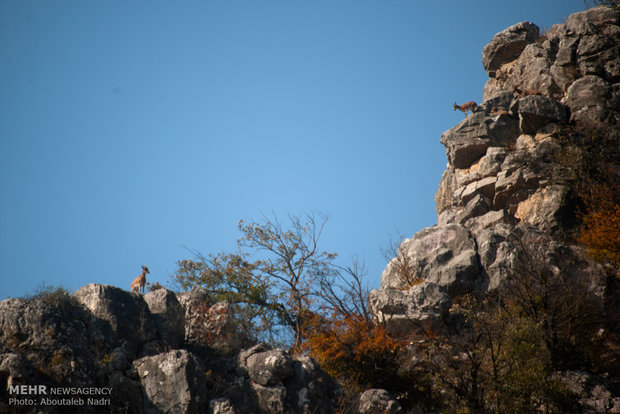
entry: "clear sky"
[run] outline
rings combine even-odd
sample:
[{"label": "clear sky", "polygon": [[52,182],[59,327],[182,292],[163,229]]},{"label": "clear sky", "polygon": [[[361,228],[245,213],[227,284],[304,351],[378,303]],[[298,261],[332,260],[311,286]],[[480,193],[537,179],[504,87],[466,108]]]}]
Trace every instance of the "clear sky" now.
[{"label": "clear sky", "polygon": [[439,136],[464,118],[452,109],[453,102],[480,101],[487,77],[481,65],[481,50],[497,32],[526,19],[546,29],[585,7],[582,0],[466,1],[361,0],[193,1],[1,0],[0,11],[0,299],[31,293],[42,283],[76,289],[92,281],[127,288],[144,263],[152,270],[148,280],[167,283],[179,260],[191,257],[185,247],[205,253],[234,250],[239,219],[260,219],[262,213],[284,216],[315,210],[331,215],[323,239],[323,249],[338,252],[345,262],[354,254],[366,261],[370,286],[376,287],[385,264],[381,251],[392,234],[409,236],[436,223],[434,195],[447,160]]}]

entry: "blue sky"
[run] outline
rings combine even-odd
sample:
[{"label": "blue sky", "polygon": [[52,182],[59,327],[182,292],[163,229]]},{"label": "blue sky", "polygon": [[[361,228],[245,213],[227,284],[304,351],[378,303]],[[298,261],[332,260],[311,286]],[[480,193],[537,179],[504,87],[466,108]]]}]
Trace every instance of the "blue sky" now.
[{"label": "blue sky", "polygon": [[331,215],[322,241],[324,250],[337,251],[345,263],[354,254],[366,261],[370,286],[376,287],[386,263],[380,251],[396,233],[408,236],[436,223],[434,195],[447,160],[439,135],[463,119],[463,113],[452,111],[452,102],[480,101],[487,77],[481,65],[481,50],[498,31],[526,19],[546,29],[585,7],[582,0],[464,1],[343,0],[319,1],[94,1],[63,1],[3,0],[0,11],[0,299],[32,293],[41,283],[63,286],[73,291],[92,281],[127,288],[144,263],[151,269],[149,280],[166,283],[179,260],[191,257],[185,247],[205,253],[234,250],[239,219],[260,219],[262,213],[284,216],[315,210]]}]

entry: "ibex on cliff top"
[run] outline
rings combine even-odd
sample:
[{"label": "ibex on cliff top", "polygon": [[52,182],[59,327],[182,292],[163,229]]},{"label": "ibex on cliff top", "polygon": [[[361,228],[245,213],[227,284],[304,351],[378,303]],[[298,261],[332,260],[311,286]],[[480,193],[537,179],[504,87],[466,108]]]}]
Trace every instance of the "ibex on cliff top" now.
[{"label": "ibex on cliff top", "polygon": [[150,273],[147,266],[143,265],[142,268],[142,272],[131,284],[131,291],[136,293],[140,293],[141,290],[143,294],[144,292],[146,281],[146,274]]},{"label": "ibex on cliff top", "polygon": [[465,113],[465,117],[467,117],[468,110],[472,112],[472,115],[477,108],[478,106],[475,101],[470,101],[458,106],[455,101],[453,109],[456,111],[457,109]]}]

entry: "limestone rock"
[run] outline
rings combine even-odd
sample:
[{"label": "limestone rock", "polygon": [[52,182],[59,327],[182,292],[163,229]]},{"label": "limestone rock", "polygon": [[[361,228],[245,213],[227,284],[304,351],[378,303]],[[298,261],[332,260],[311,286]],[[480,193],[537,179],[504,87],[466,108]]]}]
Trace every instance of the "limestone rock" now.
[{"label": "limestone rock", "polygon": [[526,45],[536,41],[539,35],[539,28],[535,24],[528,22],[521,22],[506,29],[496,34],[488,45],[485,46],[482,53],[482,62],[485,69],[490,77],[494,77],[497,69],[504,64],[512,61],[519,57]]},{"label": "limestone rock", "polygon": [[564,101],[571,111],[571,121],[594,121],[599,122],[603,121],[607,118],[609,110],[608,103],[612,97],[612,91],[611,87],[606,81],[595,75],[588,75],[575,81],[568,89]]},{"label": "limestone rock", "polygon": [[195,286],[189,291],[181,292],[177,294],[177,299],[179,303],[186,311],[192,307],[206,302],[207,300],[207,293],[204,288],[199,286]]},{"label": "limestone rock", "polygon": [[565,124],[568,120],[568,112],[566,107],[557,101],[540,95],[532,95],[518,100],[517,104],[519,117],[519,124],[521,132],[525,134],[532,134],[548,124],[553,123]]},{"label": "limestone rock", "polygon": [[436,212],[438,216],[445,211],[452,209],[454,205],[452,197],[453,192],[457,189],[458,185],[455,171],[452,167],[448,166],[443,173],[437,190],[435,196],[436,208]]},{"label": "limestone rock", "polygon": [[551,72],[551,68],[553,61],[553,49],[549,41],[542,44],[534,43],[527,46],[517,60],[505,65],[498,70],[498,79],[504,80],[501,88],[518,93],[522,97],[530,95],[542,95],[556,99],[562,98],[562,89],[557,85]]},{"label": "limestone rock", "polygon": [[456,170],[456,175],[457,185],[461,187],[465,186],[475,181],[478,181],[490,177],[495,177],[499,171],[501,171],[503,161],[507,155],[507,151],[503,148],[499,147],[489,147],[484,156],[476,163],[469,168]]},{"label": "limestone rock", "polygon": [[565,24],[568,31],[575,34],[580,35],[594,34],[604,27],[612,25],[618,25],[620,16],[620,12],[609,7],[605,6],[598,6],[587,10],[570,15],[567,19]]},{"label": "limestone rock", "polygon": [[354,406],[354,412],[361,414],[393,414],[402,412],[402,408],[395,398],[389,394],[386,390],[380,389],[370,389],[361,393],[356,399]]},{"label": "limestone rock", "polygon": [[[402,289],[405,284],[420,279],[439,285],[451,296],[467,293],[476,288],[477,279],[479,275],[479,268],[476,253],[475,242],[466,228],[461,225],[450,224],[443,226],[436,226],[419,231],[413,238],[405,240],[399,248],[399,257],[392,260],[383,272],[381,279],[381,286]],[[399,271],[399,260],[408,262],[413,274],[407,276],[408,280],[403,280],[403,276]]]},{"label": "limestone rock", "polygon": [[465,207],[461,209],[455,214],[453,220],[449,222],[463,225],[467,222],[472,219],[483,215],[490,211],[490,202],[488,198],[480,194],[478,194],[469,201]]},{"label": "limestone rock", "polygon": [[201,287],[195,287],[191,291],[178,294],[179,302],[185,310],[185,337],[188,343],[194,346],[204,346],[208,341],[208,346],[220,354],[233,354],[250,345],[252,342],[238,326],[233,308],[228,302],[209,303],[206,291]]},{"label": "limestone rock", "polygon": [[479,233],[482,229],[491,228],[495,227],[498,224],[511,222],[511,216],[508,215],[505,210],[493,210],[495,211],[490,211],[484,214],[476,214],[464,221],[462,224],[467,228],[475,235]]},{"label": "limestone rock", "polygon": [[209,414],[237,414],[237,412],[234,408],[230,400],[225,398],[219,398],[209,401]]},{"label": "limestone rock", "polygon": [[246,360],[246,368],[251,380],[265,386],[275,385],[290,378],[293,374],[293,360],[288,354],[281,350],[277,349],[254,353],[248,356]]},{"label": "limestone rock", "polygon": [[609,383],[603,379],[587,372],[575,371],[560,372],[556,374],[556,378],[563,382],[572,392],[580,396],[580,402],[584,414],[608,413],[620,413],[620,397],[611,391],[611,387]]},{"label": "limestone rock", "polygon": [[167,289],[160,289],[147,293],[144,297],[155,322],[160,337],[166,345],[172,348],[177,348],[184,342],[185,311],[178,301],[174,292]]},{"label": "limestone rock", "polygon": [[94,317],[91,321],[98,331],[102,331],[106,342],[112,348],[124,344],[130,353],[136,353],[140,343],[145,343],[156,338],[156,328],[147,305],[142,296],[134,294],[113,286],[94,284],[84,286],[74,293],[73,297],[91,312]]},{"label": "limestone rock", "polygon": [[145,393],[148,398],[145,402],[145,413],[190,413],[205,412],[207,405],[206,385],[203,364],[197,357],[185,350],[174,350],[169,352],[136,360],[133,364],[138,374]]},{"label": "limestone rock", "polygon": [[497,180],[497,177],[490,176],[477,181],[472,182],[467,185],[456,190],[453,196],[459,204],[467,204],[478,195],[480,195],[487,199],[491,200],[494,198],[495,190],[495,184]]},{"label": "limestone rock", "polygon": [[528,198],[531,192],[534,192],[542,179],[542,175],[528,164],[528,155],[523,152],[513,153],[507,159],[504,164],[504,168],[497,176],[497,180],[495,183],[495,192],[493,200],[494,209],[505,209],[512,214],[514,214],[518,204]]},{"label": "limestone rock", "polygon": [[[555,83],[564,91],[577,79],[581,76],[581,74],[575,57],[577,48],[579,43],[579,38],[572,36],[563,36],[553,39],[555,44],[557,44],[557,49],[556,58],[550,68],[550,73]],[[556,27],[556,32],[560,32],[562,28]]]},{"label": "limestone rock", "polygon": [[369,295],[369,304],[372,314],[379,320],[384,322],[387,330],[393,335],[403,335],[423,328],[429,324],[437,324],[447,313],[451,305],[451,298],[441,287],[434,283],[422,282],[405,291],[401,290],[385,288],[371,291]]},{"label": "limestone rock", "polygon": [[182,292],[177,294],[177,300],[184,310],[185,312],[184,339],[190,344],[200,344],[204,343],[201,333],[204,331],[203,317],[202,316],[206,310],[211,305],[207,303],[207,294],[203,287],[195,287],[187,292]]},{"label": "limestone rock", "polygon": [[509,111],[512,105],[513,100],[515,99],[515,95],[511,92],[506,90],[499,89],[492,93],[487,92],[486,94],[483,94],[483,101],[479,108],[486,113],[495,113],[503,111]]},{"label": "limestone rock", "polygon": [[[527,95],[543,95],[558,100],[564,97],[568,88],[582,76],[595,75],[612,84],[620,82],[620,28],[619,24],[620,12],[604,6],[600,6],[570,16],[564,24],[556,24],[538,40],[524,41],[516,41],[519,47],[513,48],[513,38],[520,38],[503,32],[510,32],[512,27],[497,35],[485,48],[483,55],[483,64],[491,77],[484,88],[483,99],[485,101],[501,93],[510,92],[520,94],[522,98]],[[490,52],[503,47],[513,51],[508,58],[496,59],[493,65]],[[481,105],[488,112],[490,108]]]},{"label": "limestone rock", "polygon": [[[221,355],[208,348],[197,348],[203,360],[185,349],[165,351],[154,346],[154,342],[170,343],[161,332],[185,313],[171,292],[162,290],[143,296],[130,293],[110,286],[87,285],[71,296],[62,292],[29,299],[10,299],[0,302],[0,386],[24,384],[48,384],[52,386],[109,387],[113,390],[110,396],[111,406],[105,410],[136,413],[187,412],[206,412],[234,413],[287,412],[303,414],[334,412],[340,392],[338,385],[309,356],[292,357],[286,352],[261,345],[242,352],[239,360],[236,355]],[[10,408],[0,400],[0,412]],[[191,295],[181,295],[186,306]],[[203,300],[198,293],[195,297],[198,303]],[[142,334],[147,326],[150,335]],[[210,392],[217,392],[209,401]],[[159,315],[162,319],[156,324]]]},{"label": "limestone rock", "polygon": [[294,374],[286,383],[287,391],[287,399],[291,411],[303,414],[322,413],[330,413],[334,412],[341,390],[332,377],[331,377],[310,357],[306,355],[297,355],[293,358],[294,362],[293,368]]},{"label": "limestone rock", "polygon": [[453,128],[443,133],[441,139],[441,143],[446,147],[446,151],[449,163],[452,167],[461,169],[468,168],[486,154],[488,147],[500,147],[509,145],[513,143],[519,135],[518,121],[513,117],[505,115],[501,115],[494,117],[489,117],[485,113],[479,112],[470,116]]},{"label": "limestone rock", "polygon": [[476,228],[475,235],[478,247],[478,251],[481,264],[485,272],[484,287],[486,291],[492,291],[502,286],[510,274],[510,269],[516,269],[519,263],[520,249],[518,241],[523,233],[515,232],[514,227],[500,222],[494,225],[482,226]]},{"label": "limestone rock", "polygon": [[318,413],[332,413],[336,404],[340,390],[335,381],[320,368],[312,358],[303,355],[292,357],[286,352],[263,343],[239,352],[237,374],[250,380],[250,385],[259,407],[266,412],[291,412],[303,414]]},{"label": "limestone rock", "polygon": [[562,186],[549,186],[537,190],[530,196],[526,199],[518,203],[514,216],[517,220],[547,231],[552,233],[558,230],[560,226],[557,216],[561,209],[564,198],[565,190]]},{"label": "limestone rock", "polygon": [[111,406],[121,412],[141,414],[145,412],[145,408],[144,395],[141,387],[138,382],[131,380],[120,372],[116,372],[111,375],[108,385],[107,386],[112,389],[110,397],[111,401]]},{"label": "limestone rock", "polygon": [[286,388],[281,384],[270,386],[265,386],[253,381],[251,385],[256,395],[258,401],[258,405],[262,413],[271,414],[284,414],[286,409],[286,397],[287,395]]},{"label": "limestone rock", "polygon": [[[3,363],[7,370],[9,376],[25,374],[27,371],[15,368],[23,365],[16,364],[12,354],[18,354],[27,360],[28,364],[34,368],[37,373],[42,373],[54,381],[71,381],[76,382],[97,380],[101,373],[97,364],[100,356],[109,350],[104,343],[103,332],[90,324],[90,315],[74,302],[70,296],[64,294],[58,296],[27,300],[12,298],[0,302],[0,348],[2,352],[8,354]],[[19,361],[25,362],[21,357]]]}]

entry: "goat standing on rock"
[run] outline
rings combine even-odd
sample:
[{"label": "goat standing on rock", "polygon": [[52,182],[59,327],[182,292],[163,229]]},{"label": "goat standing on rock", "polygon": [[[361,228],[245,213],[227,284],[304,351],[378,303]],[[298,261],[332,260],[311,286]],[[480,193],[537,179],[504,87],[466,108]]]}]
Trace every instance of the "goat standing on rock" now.
[{"label": "goat standing on rock", "polygon": [[467,117],[467,113],[471,110],[472,114],[475,112],[478,107],[478,106],[475,101],[470,101],[458,106],[455,101],[453,109],[456,111],[457,109],[463,112],[464,112],[466,118]]},{"label": "goat standing on rock", "polygon": [[144,291],[146,282],[146,274],[150,273],[147,266],[143,265],[142,268],[142,272],[131,284],[131,291],[136,293],[140,293],[141,290],[144,295]]}]

